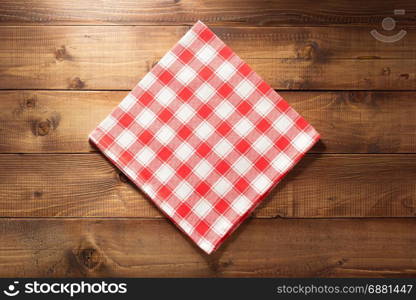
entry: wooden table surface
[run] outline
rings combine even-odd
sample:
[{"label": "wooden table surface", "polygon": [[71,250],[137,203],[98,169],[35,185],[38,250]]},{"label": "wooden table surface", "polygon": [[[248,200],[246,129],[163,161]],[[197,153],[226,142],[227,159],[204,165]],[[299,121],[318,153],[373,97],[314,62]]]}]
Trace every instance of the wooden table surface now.
[{"label": "wooden table surface", "polygon": [[[351,277],[355,276],[392,277],[416,276],[416,4],[415,0],[319,1],[297,0],[225,0],[221,1],[165,0],[89,0],[77,1],[55,0],[1,0],[0,8],[0,277],[29,276],[49,277],[164,276],[323,277]],[[244,59],[321,132],[322,139],[255,212],[216,253],[210,256],[204,254],[159,213],[157,209],[87,141],[87,135],[197,19],[202,20]],[[405,28],[407,35],[397,43],[382,43],[369,35],[372,28],[389,35]],[[395,17],[397,28],[389,34],[380,27],[385,17]],[[406,9],[405,15],[394,16],[393,9]]]}]

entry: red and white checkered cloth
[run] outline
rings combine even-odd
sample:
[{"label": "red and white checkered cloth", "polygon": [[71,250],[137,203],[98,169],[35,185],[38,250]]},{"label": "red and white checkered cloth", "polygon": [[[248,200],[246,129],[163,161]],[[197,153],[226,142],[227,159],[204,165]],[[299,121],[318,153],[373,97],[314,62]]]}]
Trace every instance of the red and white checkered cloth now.
[{"label": "red and white checkered cloth", "polygon": [[210,253],[218,247],[254,209],[264,197],[314,144],[320,136],[311,125],[303,118],[207,27],[201,22],[197,22],[136,86],[115,109],[90,135],[91,141],[127,176],[185,233],[205,252]]}]

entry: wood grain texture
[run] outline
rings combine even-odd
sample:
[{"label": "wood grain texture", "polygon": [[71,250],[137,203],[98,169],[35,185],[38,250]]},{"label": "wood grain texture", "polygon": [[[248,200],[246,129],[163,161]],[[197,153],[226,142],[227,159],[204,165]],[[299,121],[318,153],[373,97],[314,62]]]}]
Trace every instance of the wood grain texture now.
[{"label": "wood grain texture", "polygon": [[[279,92],[283,97],[320,132],[322,139],[310,152],[314,153],[416,153],[416,104],[414,92],[355,92]],[[0,153],[53,153],[58,152],[81,153],[96,151],[88,142],[88,135],[121,101],[128,92],[54,91],[0,91]]]},{"label": "wood grain texture", "polygon": [[[415,98],[416,80],[416,2],[412,0],[383,1],[371,0],[358,3],[347,0],[324,0],[317,3],[306,0],[135,0],[75,1],[53,0],[2,0],[0,6],[0,136],[0,277],[307,277],[416,277],[416,105]],[[212,256],[207,256],[177,230],[134,185],[88,143],[87,135],[198,19],[203,21],[245,60],[321,133],[322,140],[271,193],[249,219]],[[378,42],[369,34],[372,28],[390,36],[402,28],[408,34],[399,42],[391,44]],[[380,29],[384,17],[395,17],[397,28],[390,32]],[[406,15],[394,16],[393,9],[406,9]]]},{"label": "wood grain texture", "polygon": [[[156,27],[141,26],[137,27],[127,26],[25,26],[21,27],[0,27],[0,35],[2,39],[0,46],[0,89],[73,89],[96,90],[130,90],[177,41],[189,27],[184,26]],[[416,68],[415,49],[416,34],[412,31],[401,41],[395,44],[381,43],[370,36],[367,28],[266,28],[237,28],[215,27],[212,29],[245,60],[273,87],[281,90],[292,89],[325,90],[343,89],[348,90],[411,90],[416,88]]]},{"label": "wood grain texture", "polygon": [[379,25],[384,17],[392,16],[394,8],[406,9],[406,15],[400,17],[401,24],[405,25],[414,24],[414,19],[416,8],[415,2],[411,0],[405,0],[385,1],[373,0],[357,3],[346,0],[337,1],[333,0],[319,1],[319,5],[313,4],[307,0],[299,0],[295,1],[287,0],[272,1],[268,0],[227,0],[223,1],[181,0],[121,0],[97,1],[89,0],[68,2],[63,0],[2,0],[0,8],[0,20],[2,24],[147,24],[173,25],[178,24],[190,24],[199,19],[210,24],[219,24],[240,25],[244,24],[261,26],[274,25],[346,25],[375,26]]},{"label": "wood grain texture", "polygon": [[[311,155],[306,156],[271,193],[255,212],[255,216],[260,218],[285,217],[317,218],[322,217],[416,217],[416,155]],[[113,166],[101,154],[29,155],[2,154],[0,158],[0,217],[135,217],[162,218],[161,214],[150,201]]]},{"label": "wood grain texture", "polygon": [[416,234],[416,219],[332,220],[249,220],[237,230],[231,238],[216,252],[210,256],[203,253],[171,224],[166,220],[146,220],[128,219],[120,220],[90,219],[86,220],[68,219],[63,220],[49,219],[45,220],[33,219],[0,219],[0,231],[2,238],[8,242],[0,244],[0,276],[5,277],[157,277],[272,277],[408,277],[416,275]]}]

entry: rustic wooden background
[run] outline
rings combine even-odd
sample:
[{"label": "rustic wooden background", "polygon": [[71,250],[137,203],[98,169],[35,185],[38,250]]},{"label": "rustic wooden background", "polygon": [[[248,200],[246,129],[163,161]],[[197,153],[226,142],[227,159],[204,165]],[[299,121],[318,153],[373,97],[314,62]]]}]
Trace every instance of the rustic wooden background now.
[{"label": "rustic wooden background", "polygon": [[[165,0],[81,0],[1,0],[0,8],[0,276],[269,276],[356,276],[389,277],[416,276],[416,4],[414,0],[318,1],[298,0],[225,0],[221,1]],[[274,191],[249,220],[212,256],[205,255],[159,213],[154,206],[88,143],[87,135],[198,18],[207,24],[318,129],[323,139]],[[369,31],[376,27],[381,33],[381,19],[393,15],[393,9],[406,9],[406,15],[396,16],[397,30],[405,29],[409,32],[403,40],[392,44],[382,43],[372,38]]]}]

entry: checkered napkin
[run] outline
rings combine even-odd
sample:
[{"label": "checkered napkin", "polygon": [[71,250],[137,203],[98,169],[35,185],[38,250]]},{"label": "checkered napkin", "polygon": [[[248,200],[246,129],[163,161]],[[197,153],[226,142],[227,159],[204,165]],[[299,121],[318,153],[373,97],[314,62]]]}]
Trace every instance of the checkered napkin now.
[{"label": "checkered napkin", "polygon": [[304,119],[206,26],[198,21],[180,40],[153,68],[123,100],[107,118],[103,120],[90,136],[91,141],[127,176],[186,234],[207,253],[214,251],[238,226],[319,138],[319,133]]}]

